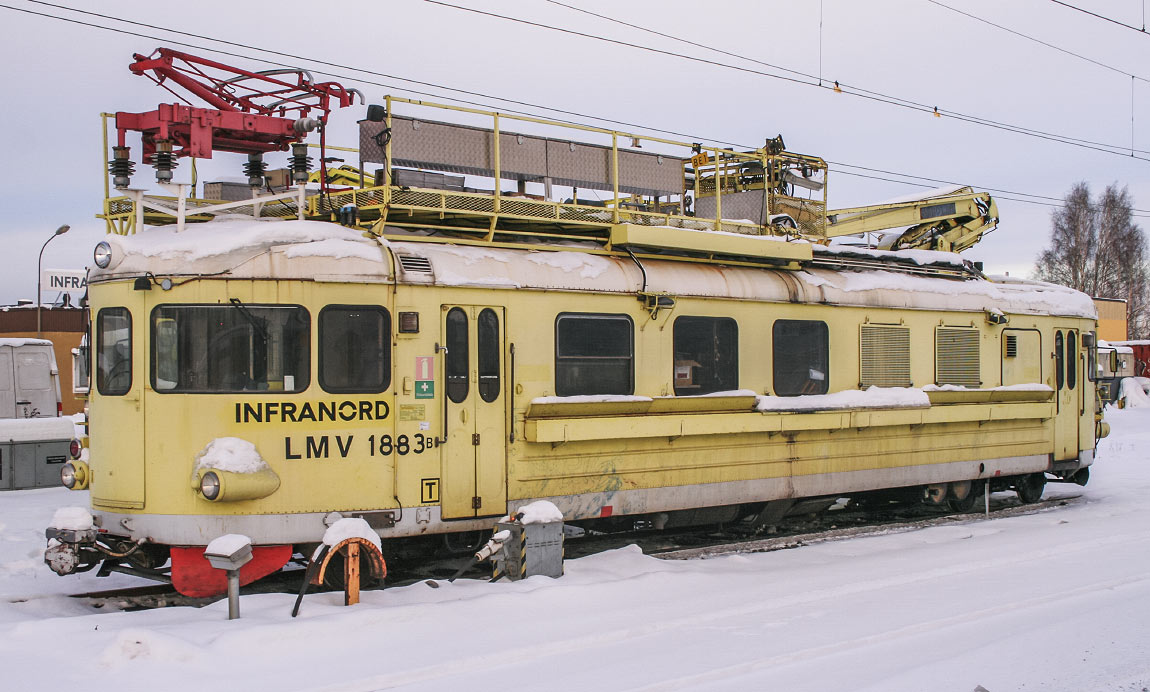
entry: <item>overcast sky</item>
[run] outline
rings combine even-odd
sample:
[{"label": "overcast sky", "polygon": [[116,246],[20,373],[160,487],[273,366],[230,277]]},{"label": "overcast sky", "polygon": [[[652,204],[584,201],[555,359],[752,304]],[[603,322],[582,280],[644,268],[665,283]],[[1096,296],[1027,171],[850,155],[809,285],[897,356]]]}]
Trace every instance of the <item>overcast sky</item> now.
[{"label": "overcast sky", "polygon": [[[899,197],[923,188],[849,173],[899,178],[843,164],[997,189],[1001,227],[966,254],[994,273],[1029,274],[1033,260],[1048,241],[1052,207],[1006,199],[1032,195],[1061,199],[1073,183],[1085,180],[1096,193],[1113,181],[1129,187],[1143,227],[1150,218],[1150,58],[1150,35],[1081,13],[1051,0],[875,0],[716,2],[563,0],[580,8],[817,78],[959,114],[1093,143],[1076,146],[921,112],[802,83],[687,60],[414,0],[331,4],[283,1],[272,4],[226,2],[168,3],[113,1],[70,5],[119,18],[252,46],[239,48],[23,0],[7,0],[0,12],[0,57],[9,68],[0,116],[7,138],[0,170],[0,231],[7,243],[0,283],[0,305],[35,294],[37,253],[56,227],[67,222],[73,229],[47,246],[44,268],[81,269],[91,262],[91,249],[105,231],[99,213],[104,189],[99,112],[150,110],[173,97],[127,69],[132,55],[167,46],[251,69],[267,69],[258,59],[287,60],[255,50],[269,49],[348,66],[339,70],[306,60],[288,61],[366,92],[370,104],[388,93],[412,98],[465,97],[494,109],[544,110],[499,102],[504,98],[682,133],[692,141],[724,141],[755,146],[781,133],[789,149],[831,161],[829,204],[836,209]],[[811,82],[808,78],[674,41],[544,1],[452,0],[455,4]],[[1145,4],[1140,0],[1068,0],[1069,4],[1142,29]],[[329,142],[355,147],[362,106],[334,113]],[[200,180],[241,175],[242,157],[224,154],[200,168]],[[11,7],[149,35],[117,33],[21,12]],[[401,81],[400,77],[491,95],[479,98]],[[134,185],[151,181],[150,170],[138,165]],[[209,47],[249,55],[251,60],[211,53]],[[1124,155],[1098,151],[1098,144],[1125,148]],[[186,180],[189,166],[183,162],[175,177]],[[354,67],[394,76],[359,73]]]}]

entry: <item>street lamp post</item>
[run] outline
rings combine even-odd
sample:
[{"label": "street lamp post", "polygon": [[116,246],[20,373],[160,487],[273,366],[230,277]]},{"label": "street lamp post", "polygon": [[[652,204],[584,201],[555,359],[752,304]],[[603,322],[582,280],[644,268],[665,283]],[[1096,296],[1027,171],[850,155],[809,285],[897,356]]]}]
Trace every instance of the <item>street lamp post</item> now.
[{"label": "street lamp post", "polygon": [[41,273],[42,257],[48,243],[56,237],[65,233],[70,229],[70,225],[64,224],[57,228],[54,233],[43,245],[39,254],[37,269],[37,292],[36,296],[37,312],[37,338],[42,338],[42,333],[41,313],[42,303],[42,280]]}]

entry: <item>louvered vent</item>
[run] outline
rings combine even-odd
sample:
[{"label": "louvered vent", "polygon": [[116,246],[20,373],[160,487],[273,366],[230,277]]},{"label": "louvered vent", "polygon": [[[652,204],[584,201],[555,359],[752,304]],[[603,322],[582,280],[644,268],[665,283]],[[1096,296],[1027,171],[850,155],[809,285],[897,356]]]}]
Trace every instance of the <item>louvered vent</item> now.
[{"label": "louvered vent", "polygon": [[432,274],[432,267],[429,259],[425,257],[414,255],[401,255],[397,255],[401,267],[404,273]]},{"label": "louvered vent", "polygon": [[975,329],[938,327],[936,331],[936,382],[941,385],[950,384],[974,388],[981,387],[980,370],[980,355],[979,351],[980,333]]},{"label": "louvered vent", "polygon": [[861,367],[860,386],[864,388],[869,386],[892,387],[911,387],[909,328],[902,327],[863,325],[860,331],[860,363]]},{"label": "louvered vent", "polygon": [[1017,357],[1018,353],[1017,335],[1005,335],[1005,357],[1010,358]]}]

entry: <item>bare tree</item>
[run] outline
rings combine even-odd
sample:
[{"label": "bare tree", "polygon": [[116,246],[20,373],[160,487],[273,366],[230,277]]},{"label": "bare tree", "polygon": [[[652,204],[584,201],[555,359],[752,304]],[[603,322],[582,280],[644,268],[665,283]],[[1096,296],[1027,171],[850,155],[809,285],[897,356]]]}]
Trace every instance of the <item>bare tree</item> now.
[{"label": "bare tree", "polygon": [[1040,254],[1036,265],[1035,278],[1071,287],[1095,297],[1126,299],[1128,331],[1134,338],[1144,338],[1150,331],[1150,304],[1147,299],[1147,290],[1150,285],[1146,263],[1146,241],[1140,228],[1133,221],[1133,204],[1127,189],[1118,187],[1116,183],[1108,186],[1097,201],[1093,200],[1086,182],[1079,182],[1073,186],[1065,199],[1065,206],[1053,213],[1050,246]]}]

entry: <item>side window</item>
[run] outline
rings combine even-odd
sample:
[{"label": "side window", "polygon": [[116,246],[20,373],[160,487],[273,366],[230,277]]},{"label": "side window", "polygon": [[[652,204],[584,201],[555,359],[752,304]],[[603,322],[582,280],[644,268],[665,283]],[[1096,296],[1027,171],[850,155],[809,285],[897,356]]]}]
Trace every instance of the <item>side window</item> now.
[{"label": "side window", "polygon": [[297,305],[248,305],[234,299],[227,304],[197,305],[158,305],[151,312],[151,372],[153,389],[158,393],[211,393],[298,392],[307,389],[310,377],[310,315],[306,309]]},{"label": "side window", "polygon": [[354,306],[336,305],[324,307],[319,316],[319,381],[325,391],[337,393],[378,393],[386,390],[390,384],[391,364],[391,320],[387,309],[375,306]]},{"label": "side window", "polygon": [[483,401],[489,403],[493,402],[498,398],[500,390],[500,345],[499,320],[494,310],[486,308],[480,312],[477,322],[478,390]]},{"label": "side window", "polygon": [[676,396],[697,395],[738,389],[738,331],[735,319],[683,316],[675,320],[673,332],[674,346],[674,392]]},{"label": "side window", "polygon": [[132,328],[130,312],[125,308],[102,308],[97,315],[97,373],[97,388],[100,394],[108,396],[124,395],[130,390],[132,383],[132,368],[131,364],[132,348]]},{"label": "side window", "polygon": [[778,320],[773,324],[773,369],[775,394],[779,396],[793,396],[809,394],[826,394],[829,386],[828,366],[829,336],[827,325],[820,321]]},{"label": "side window", "polygon": [[467,398],[469,390],[468,372],[469,354],[468,321],[467,314],[462,308],[454,307],[448,313],[446,320],[446,344],[447,348],[446,361],[446,393],[452,403],[461,403]]},{"label": "side window", "polygon": [[556,394],[562,396],[608,394],[627,395],[634,392],[633,368],[634,361],[633,323],[627,315],[611,315],[563,313],[556,318]]},{"label": "side window", "polygon": [[1078,359],[1077,337],[1076,332],[1068,331],[1067,334],[1066,357],[1066,363],[1067,367],[1066,371],[1067,387],[1072,390],[1075,389],[1077,382],[1077,367]]},{"label": "side window", "polygon": [[1064,386],[1064,349],[1063,334],[1061,330],[1057,330],[1055,336],[1055,360],[1056,390],[1062,390]]},{"label": "side window", "polygon": [[1093,331],[1089,333],[1090,337],[1090,344],[1087,350],[1087,355],[1086,378],[1090,381],[1096,381],[1101,373],[1100,372],[1101,366],[1098,359],[1098,354],[1097,335]]}]

